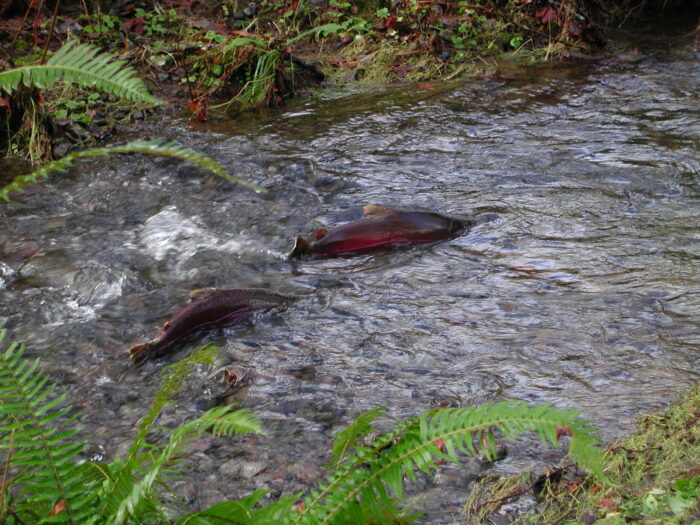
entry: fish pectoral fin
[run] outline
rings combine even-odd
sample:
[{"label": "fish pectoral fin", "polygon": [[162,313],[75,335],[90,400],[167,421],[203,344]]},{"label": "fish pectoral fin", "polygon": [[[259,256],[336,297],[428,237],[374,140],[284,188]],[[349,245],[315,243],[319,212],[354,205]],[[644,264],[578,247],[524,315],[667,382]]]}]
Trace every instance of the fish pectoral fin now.
[{"label": "fish pectoral fin", "polygon": [[[188,294],[189,300],[191,301],[199,297],[215,292],[217,289],[213,287],[207,287],[205,288],[195,289]],[[168,324],[170,323],[166,323],[163,327],[164,330]]]},{"label": "fish pectoral fin", "polygon": [[303,254],[308,252],[310,248],[309,244],[302,236],[297,236],[295,240],[294,246],[287,256],[287,259],[290,259],[298,257]]},{"label": "fish pectoral fin", "polygon": [[394,210],[389,209],[383,206],[372,204],[363,206],[363,215],[366,216],[378,215],[388,213]]}]

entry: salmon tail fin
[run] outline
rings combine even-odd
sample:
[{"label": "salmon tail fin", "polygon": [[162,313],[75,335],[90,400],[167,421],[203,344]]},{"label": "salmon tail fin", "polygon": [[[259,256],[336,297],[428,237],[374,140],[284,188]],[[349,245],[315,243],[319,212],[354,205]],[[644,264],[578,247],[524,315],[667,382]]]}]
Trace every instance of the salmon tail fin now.
[{"label": "salmon tail fin", "polygon": [[287,260],[288,259],[296,258],[309,251],[310,247],[309,243],[301,236],[297,236],[295,242],[294,246],[287,256]]},{"label": "salmon tail fin", "polygon": [[368,204],[363,207],[363,215],[366,216],[377,215],[386,213],[392,211],[392,210],[383,206],[379,205],[372,204]]},{"label": "salmon tail fin", "polygon": [[134,363],[139,363],[145,360],[150,356],[151,350],[154,345],[154,341],[151,341],[144,343],[133,346],[129,351],[130,357]]}]

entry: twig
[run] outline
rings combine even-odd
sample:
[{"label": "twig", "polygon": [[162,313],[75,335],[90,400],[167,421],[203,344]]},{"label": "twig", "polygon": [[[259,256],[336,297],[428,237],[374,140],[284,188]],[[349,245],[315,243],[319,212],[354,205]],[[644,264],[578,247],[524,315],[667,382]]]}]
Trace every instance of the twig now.
[{"label": "twig", "polygon": [[41,59],[42,64],[45,62],[46,56],[51,38],[52,38],[56,20],[58,11],[60,4],[60,0],[57,0],[55,6],[48,35],[45,44],[43,51],[42,60]]},{"label": "twig", "polygon": [[548,525],[557,525],[563,521],[568,515],[570,515],[573,509],[568,509],[568,510],[553,521],[549,522]]},{"label": "twig", "polygon": [[152,50],[152,54],[155,55],[181,53],[188,53],[193,51],[206,50],[210,49],[219,45],[213,43],[211,44],[189,45],[182,47],[175,46],[167,48],[161,49]]},{"label": "twig", "polygon": [[15,520],[18,525],[26,525],[26,523],[17,516],[15,512],[11,511],[8,511],[8,514],[12,516]]},{"label": "twig", "polygon": [[532,484],[518,492],[511,493],[503,497],[493,500],[489,500],[481,504],[475,508],[473,512],[477,513],[483,508],[488,505],[499,503],[522,495],[530,491],[534,487],[535,483]]},{"label": "twig", "polygon": [[31,0],[31,1],[25,13],[14,37],[11,42],[9,48],[13,48],[15,43],[25,24],[29,14],[29,12],[34,4],[35,4],[36,0]]},{"label": "twig", "polygon": [[625,17],[622,21],[618,26],[618,28],[620,28],[625,24],[632,14],[640,8],[645,5],[645,1],[643,0],[638,4],[638,5],[633,8],[629,10]]},{"label": "twig", "polygon": [[289,53],[285,53],[289,58],[292,62],[306,69],[315,75],[314,76],[321,80],[325,80],[326,76],[325,74],[318,65],[310,62],[299,56]]},{"label": "twig", "polygon": [[[500,498],[494,500],[490,500],[483,503],[476,507],[473,512],[478,512],[485,506],[497,503],[511,499],[522,495],[528,492],[534,488],[539,482],[540,478],[539,478],[526,487],[519,491],[512,493]],[[573,464],[566,465],[562,467],[556,468],[546,475],[547,477],[551,476],[556,473],[565,471],[575,465]]]},{"label": "twig", "polygon": [[585,47],[553,37],[550,35],[544,32],[521,25],[512,21],[509,23],[524,30],[533,32],[552,40],[563,44],[569,47],[573,47],[585,52],[586,48]]}]

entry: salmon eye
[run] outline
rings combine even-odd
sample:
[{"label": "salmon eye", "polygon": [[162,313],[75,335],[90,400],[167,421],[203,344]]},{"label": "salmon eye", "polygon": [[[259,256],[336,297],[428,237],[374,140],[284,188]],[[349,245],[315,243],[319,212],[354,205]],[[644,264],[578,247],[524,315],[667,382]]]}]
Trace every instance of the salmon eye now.
[{"label": "salmon eye", "polygon": [[319,229],[315,231],[314,236],[315,240],[319,240],[323,238],[327,233],[327,230],[325,229]]}]

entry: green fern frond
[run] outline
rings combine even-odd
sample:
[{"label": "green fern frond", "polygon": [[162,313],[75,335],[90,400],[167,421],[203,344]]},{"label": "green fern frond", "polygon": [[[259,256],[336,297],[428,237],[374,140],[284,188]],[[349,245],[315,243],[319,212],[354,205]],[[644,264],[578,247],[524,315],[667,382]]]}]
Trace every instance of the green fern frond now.
[{"label": "green fern frond", "polygon": [[[0,436],[12,435],[12,441],[0,440],[0,448],[7,449],[8,466],[17,470],[9,485],[1,488],[7,495],[13,485],[20,487],[19,496],[14,500],[15,514],[35,513],[43,518],[47,518],[55,505],[60,502],[65,507],[54,519],[69,523],[82,523],[92,512],[88,504],[92,497],[86,489],[89,485],[83,469],[77,467],[80,463],[78,456],[85,443],[73,441],[77,430],[73,425],[74,417],[68,417],[72,407],[64,405],[66,395],[53,396],[55,385],[48,383],[48,377],[37,370],[38,360],[32,362],[23,358],[24,346],[12,342],[0,356]],[[0,330],[0,345],[6,337],[7,330]]]},{"label": "green fern frond", "polygon": [[385,412],[384,407],[377,407],[361,414],[348,426],[334,437],[331,460],[327,466],[330,467],[339,464],[351,448],[356,446],[359,440],[369,434],[373,429],[372,422],[378,418],[383,416]]},{"label": "green fern frond", "polygon": [[129,100],[151,104],[163,103],[151,95],[142,80],[138,78],[135,69],[126,65],[125,61],[115,61],[115,56],[108,53],[99,53],[99,49],[89,44],[81,44],[72,40],[63,46],[43,65],[33,65],[16,68],[0,73],[0,89],[10,94],[16,90],[20,84],[30,87],[47,88],[62,80],[97,89]]},{"label": "green fern frond", "polygon": [[294,523],[314,524],[337,522],[344,523],[366,518],[368,512],[377,519],[385,519],[387,509],[395,512],[395,503],[402,498],[404,477],[415,481],[417,470],[430,474],[436,469],[436,458],[459,462],[458,453],[473,455],[480,452],[493,456],[493,429],[497,430],[509,438],[514,438],[526,431],[534,431],[544,442],[557,445],[562,434],[571,436],[569,453],[581,466],[601,476],[599,439],[585,421],[576,421],[577,411],[556,409],[548,405],[529,407],[523,402],[506,402],[466,408],[452,408],[431,410],[418,417],[405,421],[399,430],[380,437],[371,447],[358,446],[345,456],[336,469],[320,487],[320,491],[314,491],[307,496],[302,509]]},{"label": "green fern frond", "polygon": [[165,406],[167,406],[178,393],[187,377],[198,367],[204,365],[213,365],[218,348],[215,344],[206,344],[197,348],[186,358],[164,369],[165,375],[149,412],[140,423],[138,434],[132,443],[126,458],[123,462],[117,459],[111,466],[102,488],[101,515],[111,515],[116,513],[120,505],[129,494],[136,481],[135,474],[147,467],[146,462],[142,455],[142,450],[146,442],[147,435],[152,431],[154,422]]},{"label": "green fern frond", "polygon": [[184,382],[199,366],[214,366],[219,346],[209,343],[194,349],[190,355],[178,362],[168,366],[164,370],[164,376],[161,386],[157,392],[154,401],[148,414],[139,425],[139,432],[130,449],[129,458],[133,458],[138,454],[153,423],[164,407],[168,405],[181,389]]},{"label": "green fern frond", "polygon": [[269,491],[262,489],[258,489],[248,496],[239,500],[218,503],[207,509],[191,513],[181,517],[175,525],[278,525],[289,522],[290,511],[301,495],[301,493],[281,497],[272,503],[262,504],[262,500]]},{"label": "green fern frond", "polygon": [[127,497],[122,500],[115,514],[109,519],[109,523],[122,524],[129,518],[139,521],[142,511],[142,503],[150,501],[154,483],[159,479],[162,471],[177,453],[181,451],[184,445],[207,431],[221,434],[236,435],[251,433],[262,433],[261,423],[249,410],[241,409],[232,412],[230,405],[211,409],[195,420],[174,429],[167,444],[162,447],[142,479],[133,485]]},{"label": "green fern frond", "polygon": [[64,172],[78,159],[96,157],[119,153],[135,153],[166,156],[180,159],[184,161],[191,162],[211,171],[217,175],[229,181],[243,185],[257,192],[267,192],[264,189],[231,176],[226,173],[223,168],[214,160],[202,154],[187,148],[180,146],[173,142],[164,143],[159,140],[144,141],[138,140],[119,146],[94,148],[72,153],[64,157],[41,166],[28,175],[21,175],[14,178],[12,182],[0,189],[0,199],[10,202],[10,192],[21,191],[28,186],[39,182],[55,171]]},{"label": "green fern frond", "polygon": [[267,42],[260,40],[247,37],[236,37],[227,42],[221,49],[216,52],[223,54],[227,54],[237,48],[249,45],[259,47],[265,50],[268,46]]},{"label": "green fern frond", "polygon": [[302,32],[294,37],[286,41],[284,45],[289,46],[297,41],[313,34],[330,33],[336,33],[344,28],[342,26],[336,23],[329,23],[319,26],[315,27],[306,31]]}]

